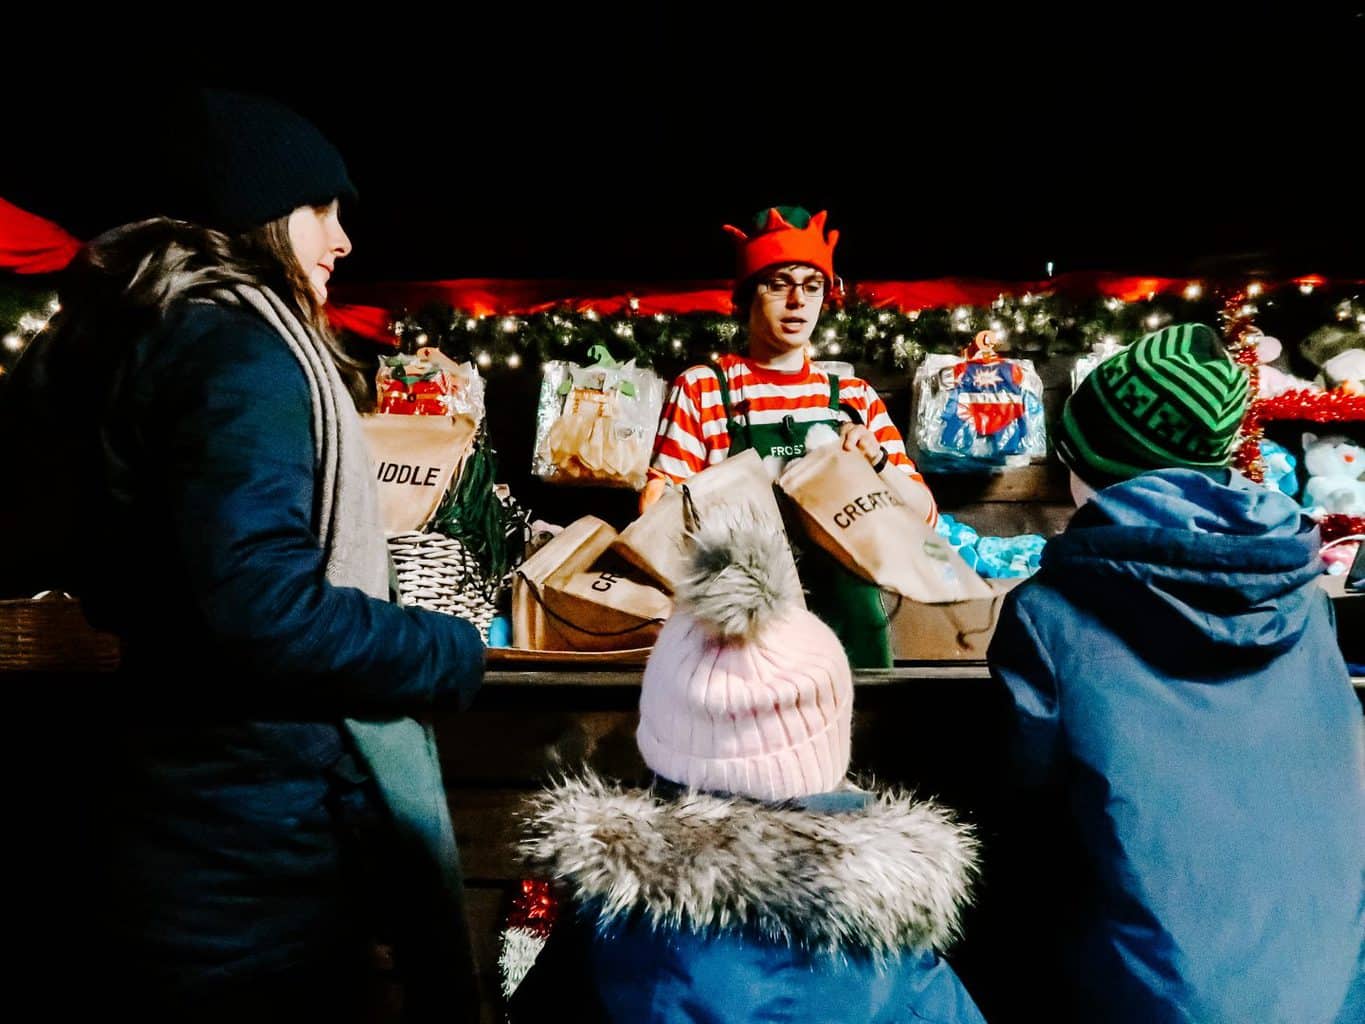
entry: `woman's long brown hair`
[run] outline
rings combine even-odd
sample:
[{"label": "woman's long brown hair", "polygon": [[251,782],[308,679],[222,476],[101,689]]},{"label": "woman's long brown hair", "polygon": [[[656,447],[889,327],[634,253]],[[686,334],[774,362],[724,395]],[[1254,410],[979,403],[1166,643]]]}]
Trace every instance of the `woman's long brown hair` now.
[{"label": "woman's long brown hair", "polygon": [[108,363],[119,342],[150,328],[180,300],[209,295],[215,289],[238,284],[271,288],[325,345],[358,408],[365,408],[369,398],[362,362],[349,355],[330,329],[326,316],[292,250],[286,215],[237,236],[167,218],[156,218],[118,227],[91,242],[73,262],[61,292],[62,310],[52,325],[54,344],[66,333],[77,348],[99,346],[103,351],[89,353],[97,364]]}]

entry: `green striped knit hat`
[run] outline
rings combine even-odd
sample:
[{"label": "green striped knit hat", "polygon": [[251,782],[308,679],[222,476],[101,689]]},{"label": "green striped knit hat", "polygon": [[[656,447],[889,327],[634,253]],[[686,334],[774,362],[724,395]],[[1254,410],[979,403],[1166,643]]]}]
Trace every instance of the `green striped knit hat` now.
[{"label": "green striped knit hat", "polygon": [[1245,411],[1249,388],[1248,376],[1229,356],[1215,332],[1204,324],[1178,324],[1148,335],[1098,365],[1081,383],[1065,404],[1054,446],[1063,462],[1088,484],[1097,489],[1151,470],[1174,467],[1209,469],[1225,466]]}]

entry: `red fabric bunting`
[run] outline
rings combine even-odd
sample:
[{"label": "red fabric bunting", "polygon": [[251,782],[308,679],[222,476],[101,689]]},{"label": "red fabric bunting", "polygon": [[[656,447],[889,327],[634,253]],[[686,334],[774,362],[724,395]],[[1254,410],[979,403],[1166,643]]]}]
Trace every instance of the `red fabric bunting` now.
[{"label": "red fabric bunting", "polygon": [[[579,312],[657,314],[710,313],[725,315],[732,313],[730,281],[707,280],[654,283],[604,281],[470,278],[452,280],[339,284],[333,292],[345,300],[327,307],[334,325],[386,344],[397,343],[389,328],[390,313],[443,304],[470,316],[529,315],[564,308]],[[962,305],[986,308],[1000,295],[1058,292],[1081,296],[1096,294],[1132,302],[1185,289],[1190,282],[1184,279],[1081,272],[1035,281],[998,281],[970,278],[945,278],[923,281],[867,281],[852,287],[852,296],[875,306],[905,311]],[[53,272],[65,268],[83,244],[57,225],[0,199],[0,268],[29,273]],[[1262,282],[1267,290],[1287,286],[1327,284],[1322,277],[1310,275],[1283,282]]]},{"label": "red fabric bunting", "polygon": [[64,269],[80,250],[82,243],[53,222],[27,212],[0,198],[0,268],[12,270],[25,274],[53,273]]},{"label": "red fabric bunting", "polygon": [[349,331],[371,340],[396,347],[399,343],[398,337],[394,335],[391,328],[393,319],[392,314],[387,308],[363,305],[338,305],[329,303],[325,308],[329,322],[334,329]]},{"label": "red fabric bunting", "polygon": [[593,310],[608,315],[633,309],[643,314],[697,312],[728,314],[731,310],[729,282],[699,281],[648,283],[554,279],[534,280],[472,278],[439,281],[338,284],[333,293],[347,301],[415,311],[429,305],[446,305],[472,316],[527,315],[564,307],[579,311]]}]

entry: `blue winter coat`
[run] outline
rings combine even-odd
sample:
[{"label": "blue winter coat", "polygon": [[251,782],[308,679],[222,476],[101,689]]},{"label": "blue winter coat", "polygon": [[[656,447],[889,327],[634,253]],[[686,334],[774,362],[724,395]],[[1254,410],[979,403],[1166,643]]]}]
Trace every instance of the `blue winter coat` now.
[{"label": "blue winter coat", "polygon": [[1040,947],[1038,927],[1047,913],[1060,918],[1068,994],[1079,1021],[1325,1023],[1337,1018],[1352,984],[1361,985],[1360,957],[1365,945],[1365,775],[1361,712],[1338,650],[1329,601],[1314,579],[1321,571],[1316,530],[1286,496],[1223,472],[1221,480],[1194,471],[1165,469],[1102,490],[1045,549],[1040,574],[1008,596],[988,655],[995,677],[1008,688],[1015,714],[1014,777],[1064,807],[1058,831],[1021,836],[1056,876],[1024,881],[1044,888],[1039,916],[1018,923],[1037,972],[1045,972],[1060,952]]},{"label": "blue winter coat", "polygon": [[[108,741],[85,781],[104,788],[103,819],[82,855],[82,876],[104,880],[113,941],[97,947],[98,964],[117,958],[119,975],[153,991],[208,992],[288,970],[316,970],[356,954],[376,904],[411,922],[438,913],[434,900],[418,907],[370,771],[393,768],[361,763],[342,723],[349,717],[397,720],[430,707],[434,699],[468,700],[482,680],[483,646],[476,629],[462,619],[395,605],[327,582],[314,520],[315,466],[312,409],[306,376],[280,337],[250,311],[183,301],[161,319],[123,338],[108,324],[87,346],[34,343],[2,402],[16,459],[40,451],[51,471],[12,477],[33,483],[19,498],[50,499],[59,481],[72,487],[53,514],[80,512],[79,526],[42,550],[27,572],[80,594],[93,621],[120,634],[126,658],[118,678],[100,683],[103,708],[77,696],[72,714],[100,717],[99,739]],[[392,758],[426,764],[426,841],[446,853],[443,869],[458,886],[458,864],[429,740],[411,723],[411,744]]]},{"label": "blue winter coat", "polygon": [[533,866],[561,881],[568,899],[548,942],[510,1001],[512,1024],[558,1019],[626,1024],[739,1024],[758,1021],[979,1024],[983,1019],[955,973],[937,952],[953,938],[974,865],[975,843],[942,809],[898,795],[829,794],[797,804],[775,806],[707,794],[622,791],[591,780],[563,784],[538,798],[522,848]]}]

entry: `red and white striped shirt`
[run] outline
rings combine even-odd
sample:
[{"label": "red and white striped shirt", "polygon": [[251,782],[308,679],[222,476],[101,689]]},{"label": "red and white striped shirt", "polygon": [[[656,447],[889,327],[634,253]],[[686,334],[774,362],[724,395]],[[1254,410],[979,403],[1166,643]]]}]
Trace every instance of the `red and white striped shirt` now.
[{"label": "red and white striped shirt", "polygon": [[[672,385],[658,428],[650,474],[679,483],[708,466],[722,462],[729,454],[730,440],[717,372],[726,376],[732,413],[750,425],[777,424],[790,414],[797,423],[847,417],[830,410],[828,375],[814,368],[808,359],[797,372],[782,372],[760,366],[746,358],[729,354],[721,356],[714,372],[707,366],[689,367]],[[870,384],[856,377],[839,379],[839,401],[855,408],[889,456],[889,462],[916,481],[924,483],[882,401]]]}]

